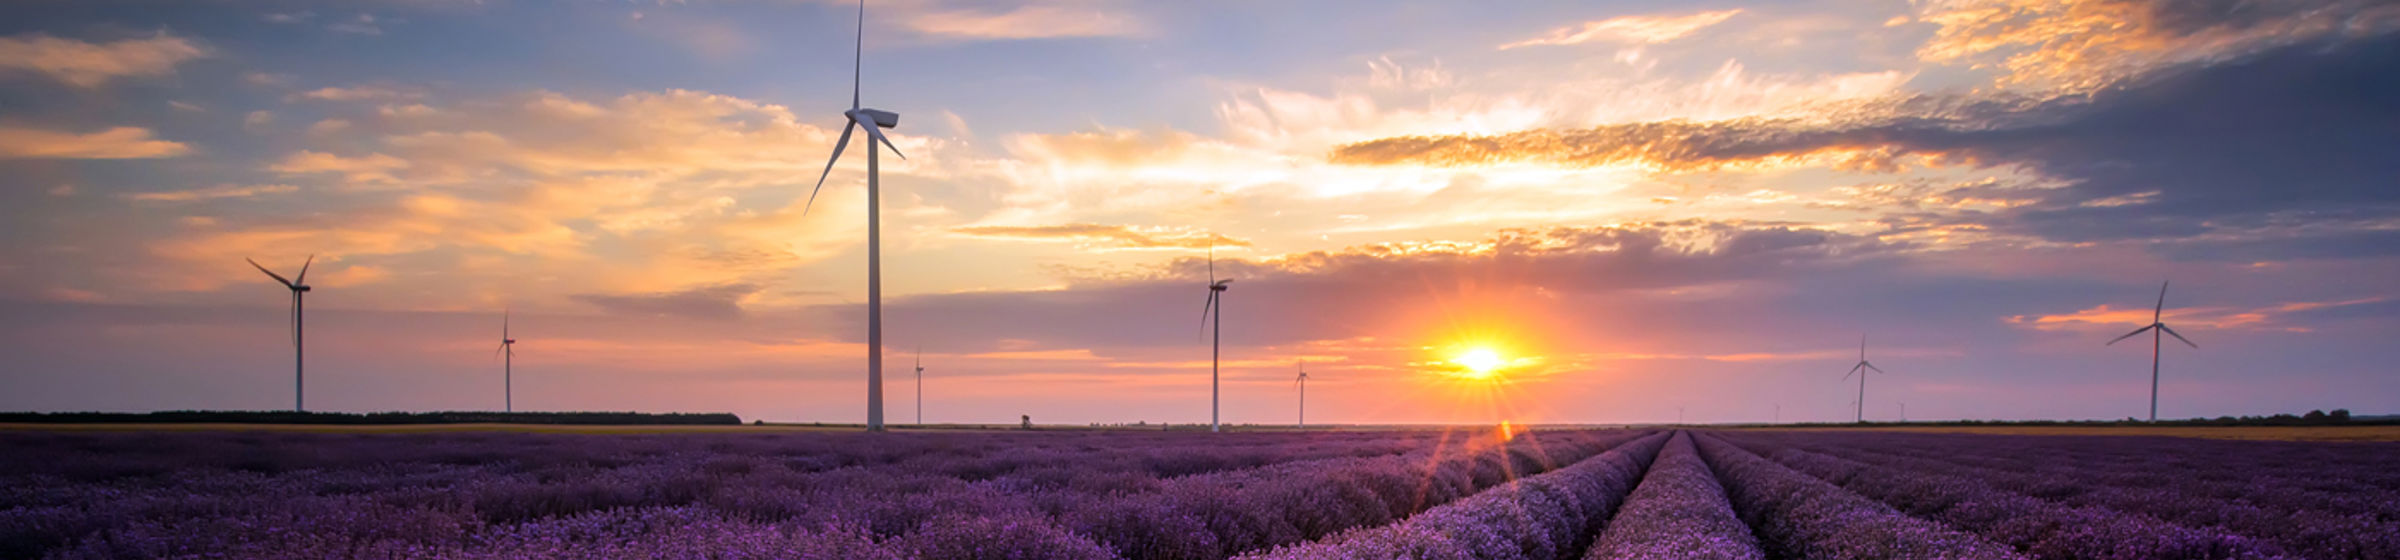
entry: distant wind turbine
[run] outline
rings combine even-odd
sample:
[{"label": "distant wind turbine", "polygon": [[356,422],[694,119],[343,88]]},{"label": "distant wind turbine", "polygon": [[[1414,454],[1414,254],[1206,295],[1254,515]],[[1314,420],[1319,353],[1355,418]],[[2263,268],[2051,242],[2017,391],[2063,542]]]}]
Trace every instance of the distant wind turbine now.
[{"label": "distant wind turbine", "polygon": [[503,335],[499,347],[496,351],[504,360],[504,412],[513,412],[513,345],[516,341],[509,335],[509,312],[504,309],[504,316]]},{"label": "distant wind turbine", "polygon": [[304,265],[294,279],[288,280],[267,269],[250,259],[244,259],[256,268],[285,286],[291,292],[291,327],[295,350],[295,411],[304,411],[304,386],[303,295],[312,290],[305,282],[305,275],[313,261],[313,254],[304,261]]},{"label": "distant wind turbine", "polygon": [[879,143],[905,160],[903,155],[879,129],[897,127],[897,113],[861,107],[860,80],[863,73],[863,28],[865,1],[860,1],[857,43],[854,58],[853,105],[844,115],[847,122],[824,171],[804,208],[804,216],[813,206],[813,201],[849,141],[854,130],[864,129],[871,140],[867,142],[868,268],[869,359],[868,370],[868,411],[867,430],[883,431],[882,350],[880,299]]},{"label": "distant wind turbine", "polygon": [[1871,370],[1877,373],[1885,373],[1877,367],[1868,362],[1866,358],[1866,336],[1862,332],[1860,355],[1860,360],[1842,379],[1847,380],[1850,375],[1857,375],[1860,379],[1859,383],[1858,400],[1854,402],[1857,408],[1856,423],[1863,423],[1864,388],[1866,383],[1866,371]]},{"label": "distant wind turbine", "polygon": [[2158,394],[2161,348],[2164,344],[2160,333],[2173,336],[2184,343],[2196,349],[2197,345],[2174,331],[2162,321],[2164,299],[2169,282],[2163,281],[2157,305],[2154,309],[2153,323],[2112,340],[2107,345],[2111,345],[2149,330],[2154,334],[2153,362],[2153,379],[2149,421],[2155,422],[2157,417],[2157,400]]},{"label": "distant wind turbine", "polygon": [[925,368],[922,364],[922,350],[920,346],[917,352],[915,363],[916,383],[916,424],[920,426],[924,424],[922,416],[922,397],[923,375]]},{"label": "distant wind turbine", "polygon": [[1296,361],[1296,369],[1298,372],[1295,380],[1295,384],[1299,390],[1298,427],[1305,430],[1305,383],[1308,379],[1309,375],[1304,368],[1304,363],[1300,361]]},{"label": "distant wind turbine", "polygon": [[1213,325],[1215,330],[1211,333],[1212,353],[1212,361],[1211,382],[1212,386],[1211,423],[1211,432],[1220,431],[1219,416],[1219,351],[1221,340],[1221,296],[1228,288],[1231,278],[1219,280],[1213,275],[1213,244],[1209,250],[1208,263],[1209,277],[1207,301],[1203,308],[1202,319],[1203,325]]}]

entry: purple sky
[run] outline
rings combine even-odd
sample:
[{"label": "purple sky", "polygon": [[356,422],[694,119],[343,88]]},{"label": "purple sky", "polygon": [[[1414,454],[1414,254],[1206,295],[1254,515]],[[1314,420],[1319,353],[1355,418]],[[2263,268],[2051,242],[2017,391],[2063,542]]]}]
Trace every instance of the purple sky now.
[{"label": "purple sky", "polygon": [[[2366,1],[1956,0],[1865,2],[914,2],[869,6],[863,90],[868,104],[904,115],[883,170],[889,414],[912,419],[910,358],[922,348],[928,422],[1206,422],[1209,352],[1198,321],[1211,246],[1218,274],[1239,279],[1225,299],[1225,419],[1242,424],[1292,421],[1294,362],[1310,364],[1310,419],[1325,422],[1645,422],[1796,420],[1848,420],[1858,386],[1841,380],[1865,332],[1877,366],[1864,400],[1871,418],[2038,418],[2127,418],[2148,410],[2150,341],[2102,342],[2146,324],[2161,280],[2173,279],[2164,320],[2202,347],[2166,347],[2161,417],[2400,410],[2400,73],[2400,8]],[[776,421],[861,421],[864,413],[864,158],[845,158],[808,214],[800,213],[842,122],[857,5],[806,1],[579,2],[34,0],[0,7],[0,356],[0,411],[288,408],[292,397],[286,296],[243,258],[289,273],[310,255],[309,408],[336,411],[498,409],[500,312],[512,308],[520,410],[726,411]],[[1503,357],[1496,375],[1468,375],[1457,357],[1480,347]]]}]

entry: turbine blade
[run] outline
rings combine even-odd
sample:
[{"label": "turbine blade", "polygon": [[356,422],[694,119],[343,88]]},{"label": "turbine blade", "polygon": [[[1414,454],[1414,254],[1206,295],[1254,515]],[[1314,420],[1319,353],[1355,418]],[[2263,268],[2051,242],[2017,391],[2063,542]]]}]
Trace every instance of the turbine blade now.
[{"label": "turbine blade", "polygon": [[1855,366],[1847,372],[1842,380],[1846,380],[1850,377],[1859,373],[1862,368],[1858,366]]},{"label": "turbine blade", "polygon": [[2162,286],[2157,305],[2154,309],[2154,323],[2159,323],[2163,314],[2163,303],[2165,295],[2167,291],[2168,285],[2171,281],[2162,281]]},{"label": "turbine blade", "polygon": [[813,207],[813,201],[821,190],[823,184],[829,176],[831,170],[837,162],[851,137],[852,131],[859,125],[854,119],[847,123],[840,137],[824,171],[821,175],[819,183],[812,190],[810,198],[804,208],[804,217]]},{"label": "turbine blade", "polygon": [[245,260],[263,273],[273,278],[288,288],[294,287],[293,282],[265,268],[254,261],[246,258]]},{"label": "turbine blade", "polygon": [[2147,326],[2132,332],[2113,339],[2106,344],[2108,345],[2113,345],[2115,343],[2142,333],[2158,326],[2156,323],[2151,326]]},{"label": "turbine blade", "polygon": [[865,7],[865,0],[860,0],[859,15],[857,25],[856,41],[854,55],[853,110],[861,108],[860,93],[860,85],[862,81],[863,65],[863,26]]},{"label": "turbine blade", "polygon": [[2199,348],[2196,343],[2193,343],[2162,323],[2158,325],[2161,330],[2167,334],[2175,338],[2196,349]]},{"label": "turbine blade", "polygon": [[303,267],[296,276],[293,281],[294,284],[305,284],[305,276],[309,268],[313,263],[313,254],[311,254],[305,262]]},{"label": "turbine blade", "polygon": [[1212,285],[1215,283],[1215,279],[1213,271],[1213,236],[1209,243],[1207,257],[1209,280]]},{"label": "turbine blade", "polygon": [[1887,373],[1875,366],[1870,363],[1862,361],[1861,365],[1878,373]]},{"label": "turbine blade", "polygon": [[880,131],[880,127],[871,125],[864,126],[872,139],[880,142],[903,160],[907,159],[905,155]]},{"label": "turbine blade", "polygon": [[1866,350],[1866,334],[1862,332],[1860,355],[1862,362],[1865,360]]},{"label": "turbine blade", "polygon": [[1217,299],[1216,293],[1212,291],[1208,296],[1200,317],[1200,325],[1202,328],[1202,335],[1204,338],[1206,333],[1205,329],[1209,320],[1209,313],[1212,309]]}]

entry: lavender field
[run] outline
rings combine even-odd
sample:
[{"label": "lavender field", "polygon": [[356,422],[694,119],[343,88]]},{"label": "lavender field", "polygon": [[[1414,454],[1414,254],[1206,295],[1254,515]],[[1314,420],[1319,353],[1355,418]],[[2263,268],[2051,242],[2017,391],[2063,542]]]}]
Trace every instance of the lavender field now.
[{"label": "lavender field", "polygon": [[1114,558],[1159,559],[1474,558],[1478,559],[1759,558],[2400,558],[2400,445],[2249,442],[2123,437],[1935,435],[1886,432],[1551,430],[1502,436],[1482,430],[1412,431],[1205,434],[1144,432],[537,434],[533,433],[343,434],[240,432],[134,433],[0,432],[0,558]]}]

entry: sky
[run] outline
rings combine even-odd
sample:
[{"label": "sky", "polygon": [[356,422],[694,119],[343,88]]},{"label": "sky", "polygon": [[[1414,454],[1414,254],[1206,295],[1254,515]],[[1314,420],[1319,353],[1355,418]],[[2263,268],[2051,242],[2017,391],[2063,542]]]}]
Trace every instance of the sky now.
[{"label": "sky", "polygon": [[[2400,407],[2400,6],[2349,0],[2014,0],[1609,2],[877,0],[866,7],[860,89],[867,106],[901,114],[881,171],[888,418],[914,423],[919,355],[925,422],[1207,422],[1211,350],[1200,320],[1211,273],[1236,280],[1223,298],[1222,416],[1227,423],[1292,423],[1305,363],[1309,419],[1322,423],[1702,422],[2146,417],[2151,392],[2147,335],[2106,345],[2145,324],[2168,279],[2163,320],[2198,348],[2166,339],[2158,408],[2165,418]],[[847,109],[859,5],[837,1],[31,0],[0,5],[0,390],[0,410],[280,409],[293,404],[288,294],[244,258],[291,277],[307,261],[307,405],[312,411],[489,410],[503,406],[499,332],[508,312],[518,410],[712,411],[771,421],[861,422],[865,418],[867,258],[864,146],[854,145],[815,191]],[[1863,339],[1878,373],[1846,379]],[[1462,364],[1479,348],[1500,365],[1489,375]]]}]

